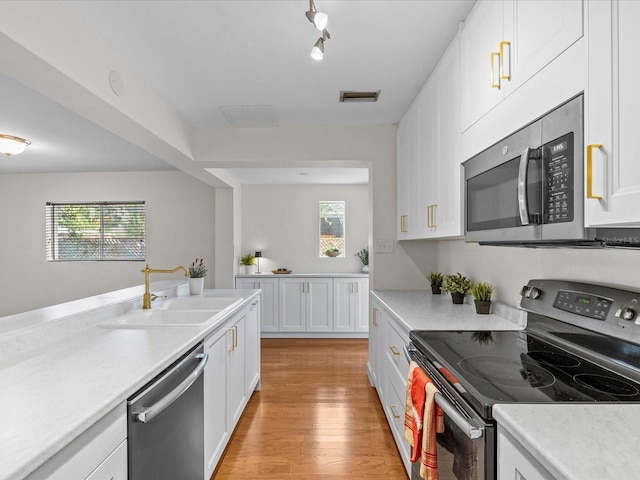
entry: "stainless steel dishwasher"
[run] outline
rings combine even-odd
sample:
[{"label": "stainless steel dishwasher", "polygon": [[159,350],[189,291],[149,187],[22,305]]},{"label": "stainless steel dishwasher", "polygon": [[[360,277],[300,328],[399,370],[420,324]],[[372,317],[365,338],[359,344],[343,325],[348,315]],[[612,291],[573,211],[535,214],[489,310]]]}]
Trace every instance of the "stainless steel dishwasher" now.
[{"label": "stainless steel dishwasher", "polygon": [[128,399],[128,449],[129,461],[128,476],[129,480],[202,480],[204,476],[204,440],[203,371],[209,356],[203,353],[203,347],[201,342],[162,372]]}]

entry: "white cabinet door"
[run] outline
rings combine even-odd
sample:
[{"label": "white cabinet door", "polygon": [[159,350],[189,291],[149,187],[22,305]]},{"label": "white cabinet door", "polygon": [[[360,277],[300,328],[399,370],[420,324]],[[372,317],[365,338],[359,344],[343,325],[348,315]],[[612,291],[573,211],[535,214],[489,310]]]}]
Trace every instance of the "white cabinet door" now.
[{"label": "white cabinet door", "polygon": [[278,278],[256,278],[236,277],[236,289],[262,289],[261,310],[261,331],[266,332],[277,332],[278,330]]},{"label": "white cabinet door", "polygon": [[306,299],[306,293],[307,283],[305,278],[281,278],[279,285],[279,296],[280,300],[279,305],[279,332],[304,332],[306,329],[306,310],[307,306]]},{"label": "white cabinet door", "polygon": [[233,332],[225,327],[220,331],[215,333],[204,341],[204,352],[210,355],[204,373],[204,421],[205,477],[210,478],[222,454],[230,436],[230,431],[228,427],[226,411],[227,407],[227,399],[226,394],[220,387],[227,385],[227,369],[226,364],[228,351],[233,344]]},{"label": "white cabinet door", "polygon": [[497,445],[498,471],[497,480],[552,480],[554,477],[545,470],[532,456],[527,453],[525,448],[518,443],[505,431],[503,427],[498,426]]},{"label": "white cabinet door", "polygon": [[369,349],[368,368],[369,378],[372,386],[376,388],[379,396],[381,396],[381,391],[380,384],[381,380],[380,371],[380,343],[381,333],[380,319],[379,317],[382,311],[381,306],[376,302],[372,300],[371,305],[370,317],[371,319],[369,331]]},{"label": "white cabinet door", "polygon": [[306,292],[307,307],[306,328],[307,332],[333,332],[333,278],[308,278]]},{"label": "white cabinet door", "polygon": [[461,36],[461,101],[462,129],[466,130],[499,103],[503,97],[503,93],[501,89],[492,85],[500,86],[499,57],[491,54],[499,53],[500,43],[504,40],[504,2],[500,0],[477,1],[465,21]]},{"label": "white cabinet door", "polygon": [[242,313],[235,318],[228,326],[228,330],[231,334],[231,345],[227,352],[227,419],[230,431],[232,432],[239,419],[246,404],[247,389],[246,370],[246,362],[245,358],[247,346],[246,341],[246,313]]},{"label": "white cabinet door", "polygon": [[640,75],[640,59],[636,49],[640,42],[640,31],[636,23],[640,15],[640,2],[633,0],[587,2],[588,48],[588,85],[586,93],[586,129],[587,187],[586,222],[588,226],[640,226],[640,163],[637,159],[636,142],[640,133],[636,117],[640,107],[640,91],[636,83]]},{"label": "white cabinet door", "polygon": [[128,476],[128,467],[127,444],[126,440],[121,443],[119,447],[115,450],[104,460],[100,466],[89,475],[85,480],[127,480]]},{"label": "white cabinet door", "polygon": [[355,282],[355,287],[356,289],[354,301],[354,314],[355,332],[369,332],[369,278],[358,278]]},{"label": "white cabinet door", "polygon": [[333,281],[333,332],[368,332],[368,279],[357,277],[335,277]]},{"label": "white cabinet door", "polygon": [[435,224],[433,220],[433,214],[439,201],[439,169],[440,165],[439,148],[438,99],[438,84],[433,73],[425,84],[418,99],[420,110],[420,132],[421,136],[420,147],[420,169],[413,174],[419,177],[419,198],[417,235],[420,239],[434,236]]},{"label": "white cabinet door", "polygon": [[245,336],[246,341],[245,343],[246,375],[247,395],[249,396],[259,383],[260,377],[260,316],[261,310],[260,305],[260,301],[256,300],[251,305],[246,315]]},{"label": "white cabinet door", "polygon": [[418,235],[419,219],[420,181],[420,108],[418,102],[414,102],[408,109],[400,123],[397,136],[398,147],[397,166],[397,197],[398,219],[398,240],[416,238]]}]

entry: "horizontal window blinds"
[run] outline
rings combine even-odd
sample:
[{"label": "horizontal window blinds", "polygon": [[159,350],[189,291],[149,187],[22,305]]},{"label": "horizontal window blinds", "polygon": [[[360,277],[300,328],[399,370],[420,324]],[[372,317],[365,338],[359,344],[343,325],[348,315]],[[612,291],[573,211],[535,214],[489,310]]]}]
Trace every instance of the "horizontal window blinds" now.
[{"label": "horizontal window blinds", "polygon": [[91,203],[46,203],[46,261],[145,261],[145,247],[146,215],[144,202],[95,202]]}]

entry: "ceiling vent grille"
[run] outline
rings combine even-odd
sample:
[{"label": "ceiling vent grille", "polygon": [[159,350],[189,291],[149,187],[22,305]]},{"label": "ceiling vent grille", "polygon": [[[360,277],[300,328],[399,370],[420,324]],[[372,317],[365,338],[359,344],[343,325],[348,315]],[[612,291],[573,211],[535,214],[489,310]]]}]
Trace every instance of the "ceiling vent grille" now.
[{"label": "ceiling vent grille", "polygon": [[340,102],[346,103],[347,102],[377,102],[380,92],[380,90],[376,91],[340,91]]}]

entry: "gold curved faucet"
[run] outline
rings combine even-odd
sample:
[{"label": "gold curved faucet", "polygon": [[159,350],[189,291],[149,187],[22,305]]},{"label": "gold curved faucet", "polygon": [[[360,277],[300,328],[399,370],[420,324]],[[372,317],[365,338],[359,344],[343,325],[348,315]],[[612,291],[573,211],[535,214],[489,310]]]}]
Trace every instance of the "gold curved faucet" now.
[{"label": "gold curved faucet", "polygon": [[142,269],[141,272],[145,273],[145,292],[143,298],[143,309],[151,309],[151,297],[149,285],[150,275],[152,273],[173,273],[179,270],[183,270],[185,273],[185,277],[190,277],[188,269],[184,266],[179,266],[175,268],[170,270],[162,269],[151,269],[148,264],[147,264],[145,269]]}]

